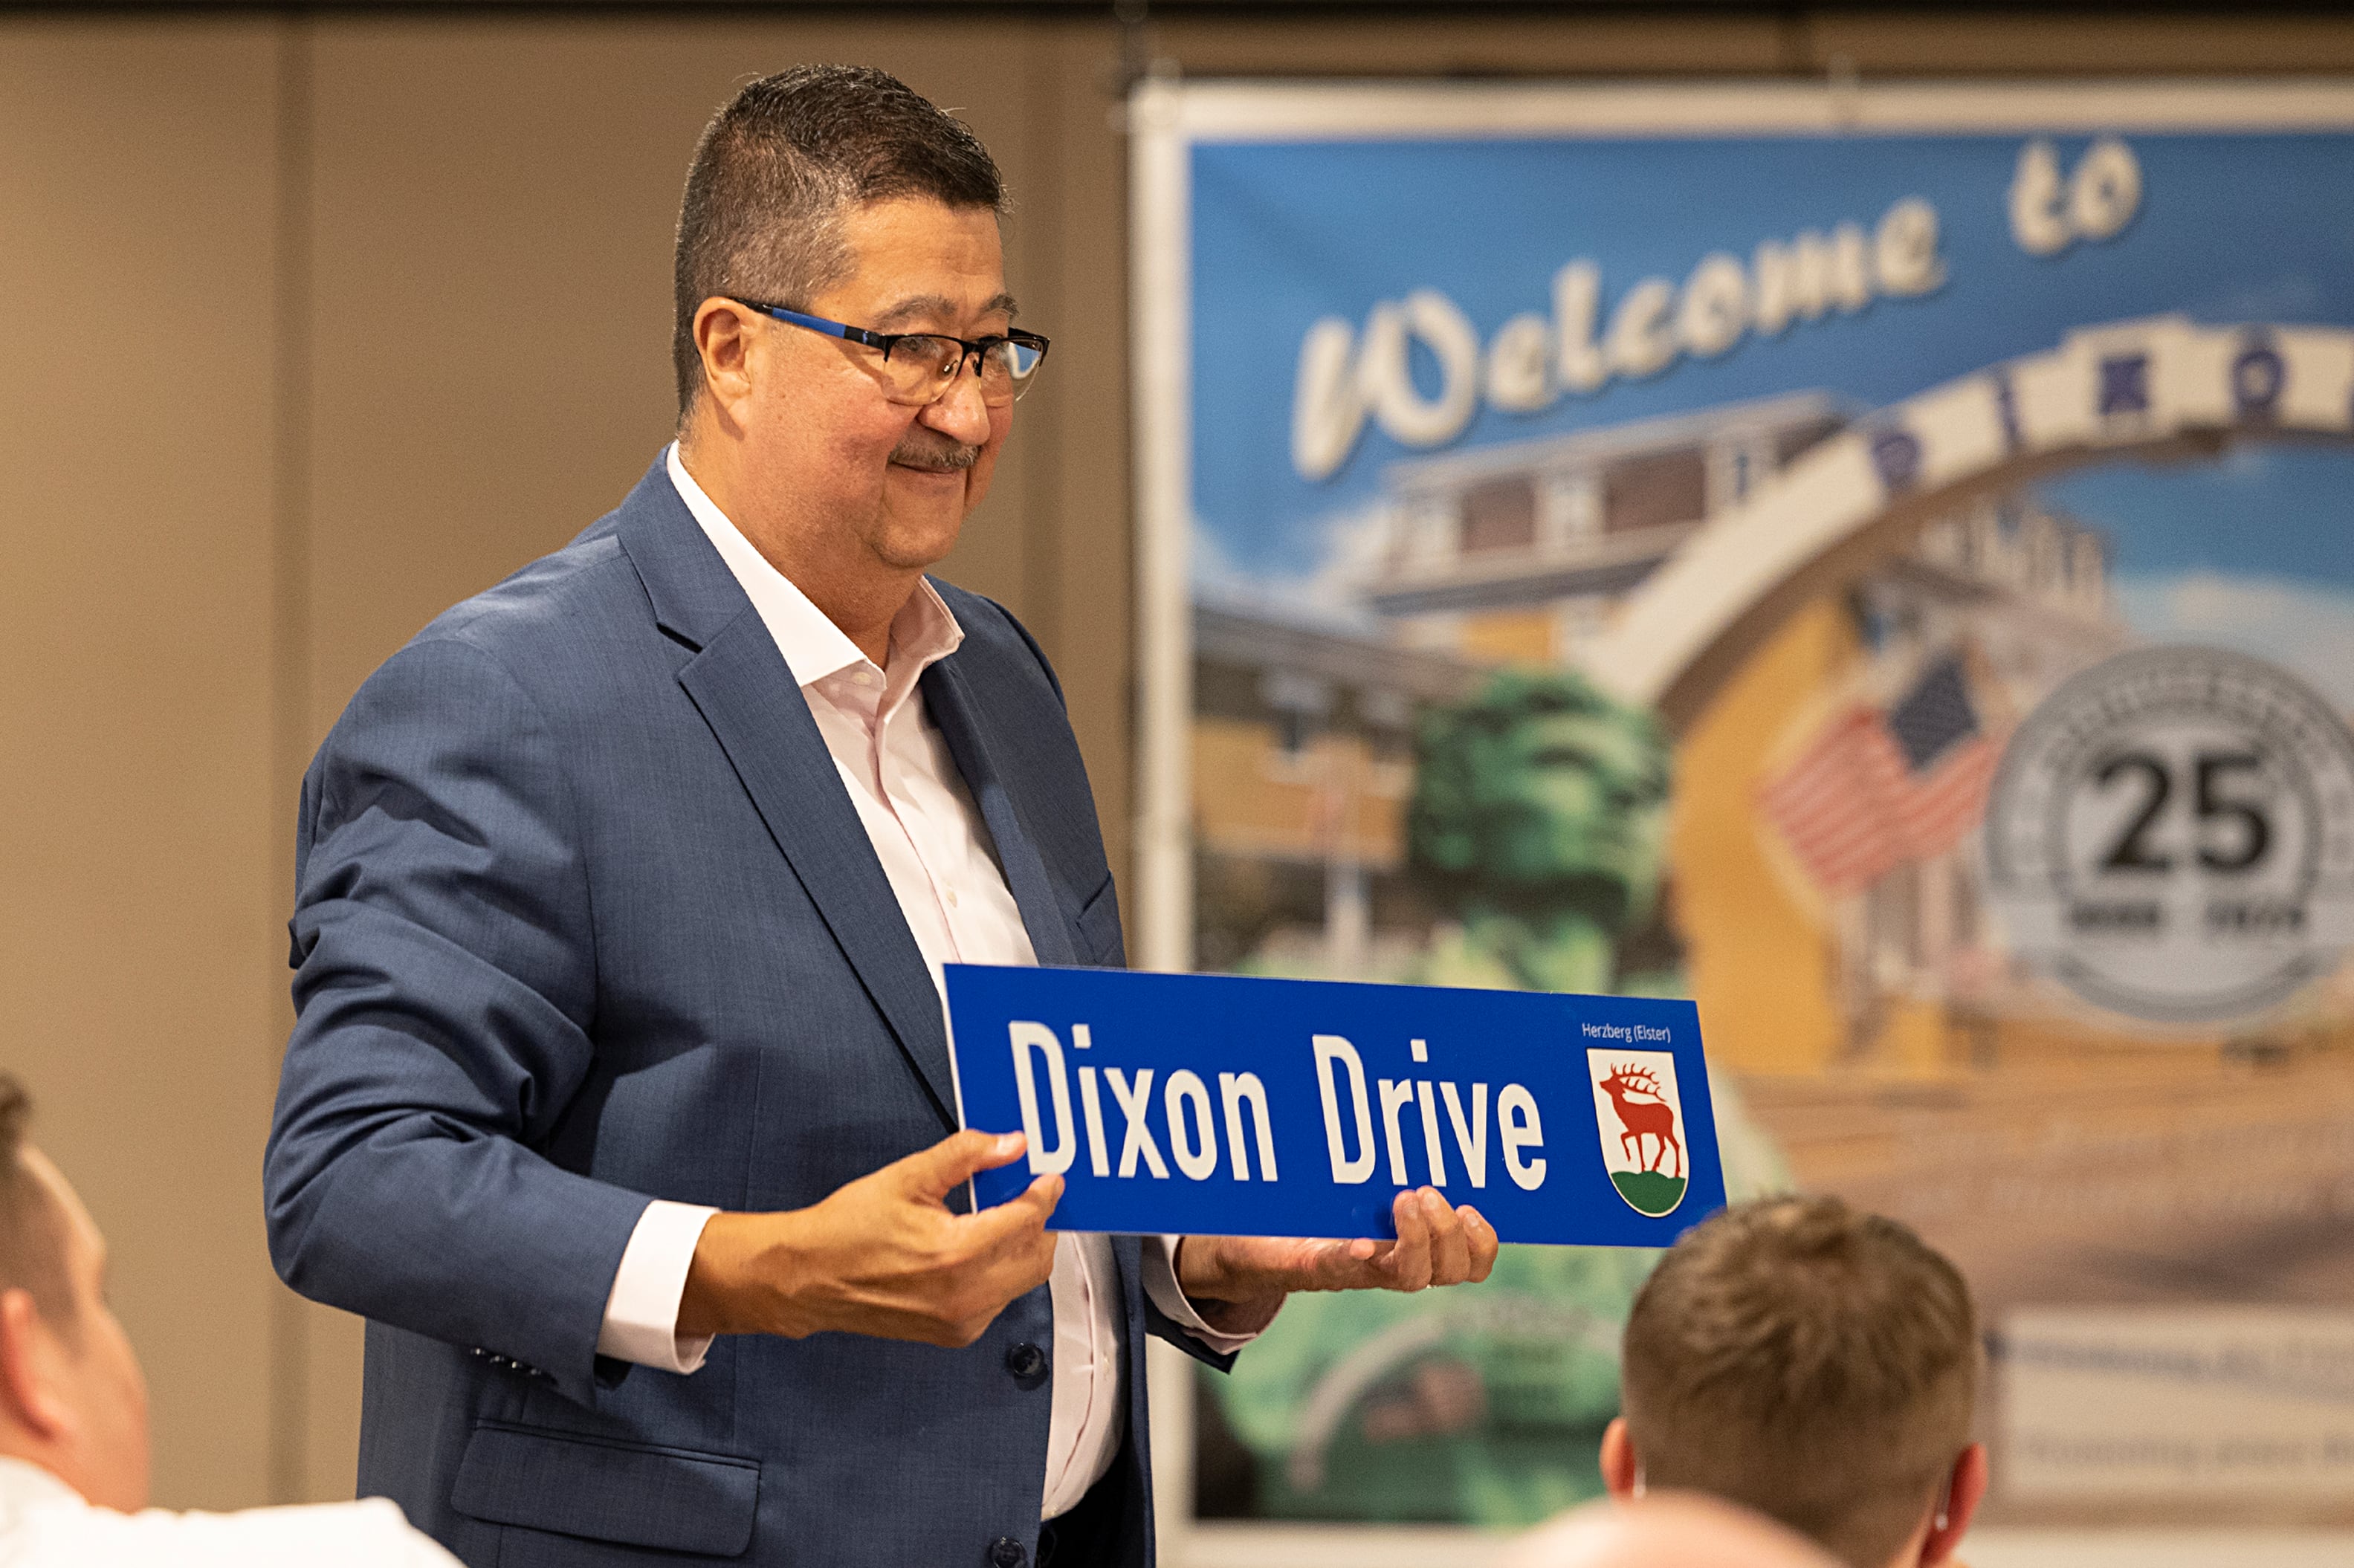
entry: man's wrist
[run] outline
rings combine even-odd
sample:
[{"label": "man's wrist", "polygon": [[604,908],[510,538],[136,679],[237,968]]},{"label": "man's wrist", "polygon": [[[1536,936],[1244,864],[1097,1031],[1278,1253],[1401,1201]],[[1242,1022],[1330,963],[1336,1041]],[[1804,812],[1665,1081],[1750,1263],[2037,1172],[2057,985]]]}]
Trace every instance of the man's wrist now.
[{"label": "man's wrist", "polygon": [[677,1333],[685,1338],[758,1332],[797,1337],[808,1331],[791,1309],[792,1284],[800,1276],[793,1260],[793,1213],[748,1213],[722,1212],[710,1217],[698,1241],[679,1307]]},{"label": "man's wrist", "polygon": [[1214,1238],[1183,1237],[1177,1241],[1171,1262],[1181,1291],[1204,1322],[1220,1333],[1254,1334],[1272,1321],[1288,1293],[1281,1287],[1244,1278],[1233,1269]]}]

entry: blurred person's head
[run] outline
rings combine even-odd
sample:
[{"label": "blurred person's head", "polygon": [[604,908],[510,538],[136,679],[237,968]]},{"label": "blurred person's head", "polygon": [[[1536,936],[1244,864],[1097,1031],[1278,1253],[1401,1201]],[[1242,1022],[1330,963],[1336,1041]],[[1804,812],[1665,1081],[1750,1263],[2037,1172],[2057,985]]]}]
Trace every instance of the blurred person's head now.
[{"label": "blurred person's head", "polygon": [[1837,1568],[1835,1562],[1805,1539],[1749,1510],[1695,1493],[1665,1493],[1630,1501],[1588,1505],[1522,1535],[1499,1562],[1498,1568]]},{"label": "blurred person's head", "polygon": [[1005,289],[999,223],[1006,195],[991,156],[968,126],[884,72],[859,67],[803,66],[750,83],[705,128],[688,174],[676,237],[673,353],[684,450],[694,474],[748,538],[831,613],[837,581],[919,571],[947,554],[967,513],[982,499],[1011,423],[1012,403],[987,398],[972,365],[914,388],[903,383],[920,353],[882,349],[785,322],[754,306],[775,306],[874,333],[981,341],[1010,331],[1015,305]]},{"label": "blurred person's head", "polygon": [[1666,1255],[1635,1301],[1623,1337],[1622,1417],[1612,1424],[1602,1446],[1603,1478],[1617,1497],[1670,1489],[1704,1492],[1755,1510],[1819,1543],[1850,1568],[1909,1568],[1945,1562],[1958,1542],[1987,1486],[1985,1451],[1970,1438],[1981,1361],[1971,1296],[1958,1272],[1902,1224],[1824,1197],[1786,1197],[1737,1205],[1695,1226]]},{"label": "blurred person's head", "polygon": [[16,1079],[0,1073],[0,1455],[45,1468],[92,1503],[128,1511],[144,1506],[149,1463],[146,1392],[138,1362],[105,1298],[106,1247],[91,1218],[56,1166],[25,1139],[29,1100]]}]

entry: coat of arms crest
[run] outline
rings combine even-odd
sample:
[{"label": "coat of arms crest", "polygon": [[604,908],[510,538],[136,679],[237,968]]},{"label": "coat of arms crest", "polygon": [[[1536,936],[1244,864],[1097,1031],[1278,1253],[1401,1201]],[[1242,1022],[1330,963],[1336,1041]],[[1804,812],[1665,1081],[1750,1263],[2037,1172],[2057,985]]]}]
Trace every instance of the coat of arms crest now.
[{"label": "coat of arms crest", "polygon": [[1589,1068],[1594,1086],[1598,1133],[1606,1167],[1618,1193],[1637,1212],[1654,1218],[1666,1215],[1680,1206],[1689,1183],[1683,1118],[1670,1052],[1588,1050]]}]

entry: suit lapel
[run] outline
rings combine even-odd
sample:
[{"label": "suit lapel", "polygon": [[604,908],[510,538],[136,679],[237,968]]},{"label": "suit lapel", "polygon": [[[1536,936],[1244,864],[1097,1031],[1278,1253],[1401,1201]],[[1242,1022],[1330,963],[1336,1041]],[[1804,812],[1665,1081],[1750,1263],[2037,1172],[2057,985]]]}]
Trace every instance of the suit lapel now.
[{"label": "suit lapel", "polygon": [[991,836],[1003,874],[1019,909],[1038,964],[1045,966],[1073,966],[1078,961],[1070,929],[1045,869],[991,756],[973,699],[952,657],[931,665],[919,683],[931,716],[938,727]]},{"label": "suit lapel", "polygon": [[938,992],[866,833],[790,673],[759,618],[748,614],[714,640],[678,676],[716,735],[765,822],[872,998],[929,1088],[947,1124],[957,1126],[957,1100]]},{"label": "suit lapel", "polygon": [[616,532],[649,594],[657,622],[695,652],[677,678],[709,726],[768,829],[951,1128],[958,1125],[957,1099],[938,996],[917,944],[798,685],[765,626],[657,463],[619,511]]}]

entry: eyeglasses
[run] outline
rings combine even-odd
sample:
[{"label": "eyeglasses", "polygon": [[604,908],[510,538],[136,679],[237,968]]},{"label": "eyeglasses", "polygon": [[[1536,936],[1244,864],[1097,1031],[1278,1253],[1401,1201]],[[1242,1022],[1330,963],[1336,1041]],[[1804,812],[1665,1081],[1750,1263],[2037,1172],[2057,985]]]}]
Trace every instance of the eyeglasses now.
[{"label": "eyeglasses", "polygon": [[785,323],[879,350],[885,396],[895,403],[922,406],[937,402],[950,390],[967,362],[974,363],[982,400],[994,406],[1013,403],[1027,390],[1050,345],[1046,337],[1019,329],[973,341],[936,334],[886,334],[790,310],[783,306],[730,296],[736,302]]}]

